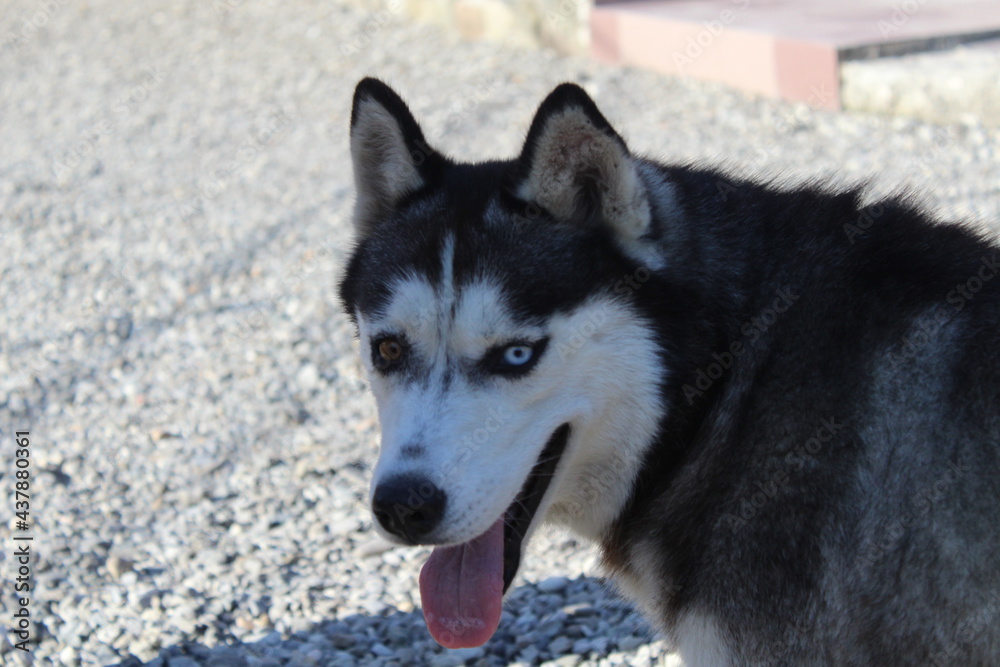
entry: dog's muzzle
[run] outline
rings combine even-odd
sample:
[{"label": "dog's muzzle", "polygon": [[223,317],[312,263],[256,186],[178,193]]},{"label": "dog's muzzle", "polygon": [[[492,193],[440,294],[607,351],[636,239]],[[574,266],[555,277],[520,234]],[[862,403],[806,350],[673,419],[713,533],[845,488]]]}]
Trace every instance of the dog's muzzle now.
[{"label": "dog's muzzle", "polygon": [[503,596],[509,588],[518,569],[527,535],[552,481],[569,439],[570,427],[566,423],[555,430],[513,501],[485,532],[462,544],[436,547],[421,571],[420,580],[421,597],[425,618],[432,636],[442,645],[451,648],[480,646],[494,634],[500,620]]}]

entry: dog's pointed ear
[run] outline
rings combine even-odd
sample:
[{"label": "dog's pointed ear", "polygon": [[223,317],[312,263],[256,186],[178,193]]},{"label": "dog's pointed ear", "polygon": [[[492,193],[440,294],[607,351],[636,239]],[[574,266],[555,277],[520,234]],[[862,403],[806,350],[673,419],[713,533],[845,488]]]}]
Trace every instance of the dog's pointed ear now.
[{"label": "dog's pointed ear", "polygon": [[531,125],[520,157],[516,194],[521,199],[538,204],[559,221],[586,219],[597,213],[627,242],[636,240],[646,233],[651,223],[651,208],[637,166],[624,141],[614,130],[585,91],[577,85],[565,83],[553,90],[540,106]]},{"label": "dog's pointed ear", "polygon": [[354,94],[350,126],[350,142],[357,197],[354,214],[355,230],[360,237],[366,236],[380,219],[384,218],[402,198],[427,184],[428,177],[444,158],[427,145],[419,126],[403,100],[388,86],[375,78],[365,78],[358,83]]}]

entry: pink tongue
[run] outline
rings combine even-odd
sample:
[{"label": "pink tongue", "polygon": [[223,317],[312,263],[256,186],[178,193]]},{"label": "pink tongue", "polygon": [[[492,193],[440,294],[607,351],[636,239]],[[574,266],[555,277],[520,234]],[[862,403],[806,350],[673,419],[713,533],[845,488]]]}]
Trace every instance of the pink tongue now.
[{"label": "pink tongue", "polygon": [[420,588],[424,615],[430,633],[438,643],[447,648],[463,648],[480,646],[490,639],[496,630],[501,616],[503,581],[503,521],[502,517],[483,534],[466,543],[455,546],[436,548],[422,569],[420,576]]}]

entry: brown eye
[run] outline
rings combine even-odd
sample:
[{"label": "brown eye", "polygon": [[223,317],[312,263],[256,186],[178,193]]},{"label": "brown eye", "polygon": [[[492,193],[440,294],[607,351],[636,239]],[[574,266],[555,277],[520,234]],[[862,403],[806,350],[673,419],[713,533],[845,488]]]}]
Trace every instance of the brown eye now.
[{"label": "brown eye", "polygon": [[378,344],[378,351],[380,356],[385,362],[390,363],[397,361],[403,356],[403,346],[395,339],[385,339]]},{"label": "brown eye", "polygon": [[391,339],[382,341],[379,345],[379,352],[383,359],[387,361],[397,361],[402,355],[402,348],[398,341]]}]

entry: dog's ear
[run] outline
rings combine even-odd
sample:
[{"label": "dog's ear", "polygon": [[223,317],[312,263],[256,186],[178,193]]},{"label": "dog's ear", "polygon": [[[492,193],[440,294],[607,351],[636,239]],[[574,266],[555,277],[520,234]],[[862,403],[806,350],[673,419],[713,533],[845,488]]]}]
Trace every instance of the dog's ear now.
[{"label": "dog's ear", "polygon": [[354,214],[355,229],[360,237],[367,235],[378,221],[386,216],[403,197],[426,185],[430,174],[444,159],[426,144],[421,129],[404,102],[389,86],[374,78],[365,78],[358,83],[354,94],[350,126],[350,142],[357,197]]},{"label": "dog's ear", "polygon": [[542,102],[531,125],[519,161],[517,197],[537,203],[558,220],[589,219],[596,212],[626,243],[635,241],[648,231],[651,221],[651,211],[645,187],[640,177],[637,166],[624,141],[614,130],[585,91],[577,85],[565,83],[559,86]]}]

